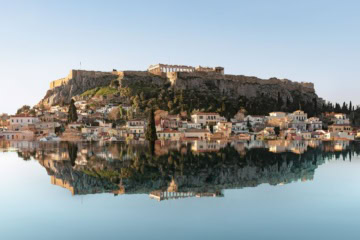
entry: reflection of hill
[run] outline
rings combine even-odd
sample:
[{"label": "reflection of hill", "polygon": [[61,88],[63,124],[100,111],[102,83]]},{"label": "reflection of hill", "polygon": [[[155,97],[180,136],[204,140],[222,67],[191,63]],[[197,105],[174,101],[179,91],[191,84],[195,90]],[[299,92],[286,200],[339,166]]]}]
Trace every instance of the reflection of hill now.
[{"label": "reflection of hill", "polygon": [[63,187],[69,190],[73,195],[84,194],[89,194],[109,192],[117,190],[118,186],[105,178],[98,178],[87,174],[81,171],[78,171],[73,168],[69,161],[40,161],[41,165],[46,168],[47,172],[51,177],[51,183],[55,185]]},{"label": "reflection of hill", "polygon": [[[306,150],[301,154],[286,152],[274,153],[276,147],[273,143],[269,144],[269,149],[256,147],[250,148],[248,143],[224,144],[216,151],[198,152],[193,149],[201,145],[172,143],[155,146],[155,154],[153,155],[146,144],[140,143],[127,145],[123,143],[102,145],[96,144],[74,144],[62,143],[55,145],[39,145],[19,151],[19,155],[37,159],[51,177],[51,183],[66,188],[73,194],[90,194],[107,192],[116,194],[151,193],[152,197],[162,200],[172,196],[175,198],[182,197],[222,196],[222,190],[257,186],[265,183],[273,185],[284,184],[300,180],[313,180],[316,168],[328,159],[350,156],[354,154],[359,154],[360,147],[355,143],[346,144],[332,143],[325,143],[312,147],[307,145]],[[295,145],[303,147],[302,142]],[[294,144],[286,145],[292,148]],[[285,145],[281,142],[280,147]]]}]

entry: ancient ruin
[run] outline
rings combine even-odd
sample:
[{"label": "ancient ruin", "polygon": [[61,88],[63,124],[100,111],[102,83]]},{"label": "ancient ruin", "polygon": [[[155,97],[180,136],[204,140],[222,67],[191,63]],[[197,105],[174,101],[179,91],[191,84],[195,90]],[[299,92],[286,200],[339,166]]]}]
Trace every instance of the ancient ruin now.
[{"label": "ancient ruin", "polygon": [[155,74],[167,73],[182,72],[211,72],[215,73],[224,74],[224,68],[222,67],[205,67],[199,66],[195,67],[183,65],[175,65],[161,64],[158,64],[154,65],[150,65],[148,69],[149,72]]}]

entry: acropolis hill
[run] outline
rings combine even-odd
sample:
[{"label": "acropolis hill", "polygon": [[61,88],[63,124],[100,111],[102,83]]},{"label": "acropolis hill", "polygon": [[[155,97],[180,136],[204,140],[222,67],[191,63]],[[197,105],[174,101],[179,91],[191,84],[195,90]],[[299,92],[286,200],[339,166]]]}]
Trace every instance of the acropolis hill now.
[{"label": "acropolis hill", "polygon": [[255,77],[225,74],[224,67],[197,67],[178,65],[156,64],[149,67],[147,71],[120,71],[114,70],[110,72],[105,72],[81,70],[71,70],[68,76],[50,83],[50,88],[45,97],[41,102],[45,105],[54,105],[59,103],[60,101],[69,102],[72,97],[79,95],[88,90],[98,87],[108,86],[114,80],[118,80],[120,87],[125,87],[136,84],[156,85],[160,86],[169,85],[170,88],[179,89],[195,90],[205,92],[209,92],[216,91],[229,98],[235,99],[241,96],[248,98],[253,98],[261,96],[265,96],[276,99],[279,93],[285,99],[293,100],[294,94],[301,97],[305,102],[315,99],[319,99],[316,94],[313,83],[306,82],[295,82],[285,79],[270,78],[266,80]]}]

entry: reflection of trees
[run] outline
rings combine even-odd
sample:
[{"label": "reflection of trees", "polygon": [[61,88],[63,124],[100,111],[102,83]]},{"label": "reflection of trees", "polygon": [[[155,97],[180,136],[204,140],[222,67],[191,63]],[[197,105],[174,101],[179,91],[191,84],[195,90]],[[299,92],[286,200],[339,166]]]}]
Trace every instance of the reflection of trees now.
[{"label": "reflection of trees", "polygon": [[69,158],[72,166],[75,166],[75,162],[77,157],[78,149],[78,147],[76,143],[68,142],[67,145]]},{"label": "reflection of trees", "polygon": [[[316,168],[327,160],[336,159],[351,159],[352,156],[360,154],[360,146],[355,141],[342,151],[334,151],[331,143],[324,143],[315,148],[308,147],[307,151],[302,154],[296,154],[291,152],[275,153],[263,148],[250,149],[239,152],[229,144],[217,151],[198,153],[191,150],[190,144],[179,144],[157,154],[156,147],[143,143],[129,144],[121,143],[105,145],[84,143],[79,144],[71,143],[61,144],[52,148],[44,146],[40,146],[33,155],[47,170],[49,175],[55,177],[54,184],[71,187],[74,194],[82,194],[102,192],[112,192],[120,188],[129,193],[148,193],[155,190],[167,189],[172,180],[179,191],[213,192],[221,189],[251,187],[264,183],[275,185],[301,180],[312,180]],[[67,158],[54,160],[54,155],[67,156]],[[19,157],[27,158],[21,151]],[[82,158],[83,165],[79,163]],[[165,146],[161,146],[163,151]]]}]

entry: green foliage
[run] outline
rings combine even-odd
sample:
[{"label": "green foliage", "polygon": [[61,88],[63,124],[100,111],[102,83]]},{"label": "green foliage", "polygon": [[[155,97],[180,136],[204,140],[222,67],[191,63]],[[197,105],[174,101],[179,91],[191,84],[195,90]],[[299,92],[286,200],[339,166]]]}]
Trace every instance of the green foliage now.
[{"label": "green foliage", "polygon": [[146,140],[153,142],[157,140],[157,137],[155,123],[154,111],[155,110],[151,109],[149,115],[148,124],[146,129],[145,136]]},{"label": "green foliage", "polygon": [[280,132],[280,127],[276,126],[275,128],[274,126],[274,129],[276,136],[279,136]]},{"label": "green foliage", "polygon": [[118,80],[117,79],[113,79],[115,80],[112,80],[110,86],[113,88],[118,88],[120,85]]},{"label": "green foliage", "polygon": [[107,87],[103,87],[98,90],[95,94],[95,96],[104,96],[111,95],[119,92],[118,91],[116,88],[113,88],[109,86]]},{"label": "green foliage", "polygon": [[26,105],[23,106],[17,110],[16,114],[27,113],[29,113],[31,108],[30,106]]},{"label": "green foliage", "polygon": [[82,97],[86,97],[101,96],[106,96],[118,93],[119,91],[118,89],[111,86],[106,86],[108,87],[99,87],[88,90],[81,94]]},{"label": "green foliage", "polygon": [[100,88],[96,87],[98,88],[95,88],[88,90],[81,94],[82,97],[93,97],[97,92]]}]

